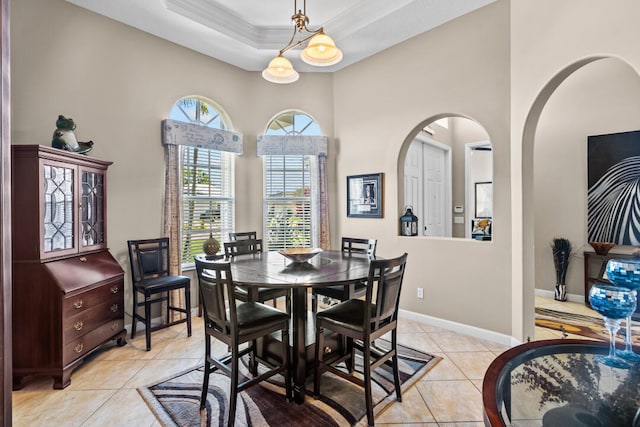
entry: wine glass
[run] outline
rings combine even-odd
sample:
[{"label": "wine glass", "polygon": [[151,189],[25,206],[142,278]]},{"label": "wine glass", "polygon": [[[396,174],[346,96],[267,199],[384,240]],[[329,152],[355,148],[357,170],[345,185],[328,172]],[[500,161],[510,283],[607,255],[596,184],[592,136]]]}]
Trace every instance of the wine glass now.
[{"label": "wine glass", "polygon": [[596,284],[591,287],[589,294],[589,300],[592,308],[603,316],[605,325],[609,333],[610,338],[609,353],[607,356],[597,356],[595,360],[611,367],[620,368],[630,368],[631,366],[628,362],[616,355],[615,343],[616,335],[620,327],[620,320],[632,314],[636,306],[636,296],[635,292],[629,289],[615,286]]},{"label": "wine glass", "polygon": [[[612,259],[607,262],[606,273],[608,278],[615,286],[622,287],[629,289],[635,294],[637,302],[637,291],[640,287],[640,259]],[[626,317],[625,349],[617,353],[620,357],[633,362],[640,362],[640,356],[633,351],[631,336],[631,317],[633,312]]]}]

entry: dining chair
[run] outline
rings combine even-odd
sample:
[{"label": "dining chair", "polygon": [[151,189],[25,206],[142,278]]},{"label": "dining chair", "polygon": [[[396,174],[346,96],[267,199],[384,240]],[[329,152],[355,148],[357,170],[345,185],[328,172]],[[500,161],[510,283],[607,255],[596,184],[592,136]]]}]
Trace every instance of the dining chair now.
[{"label": "dining chair", "polygon": [[[253,300],[259,302],[273,301],[273,306],[277,307],[277,299],[281,297],[285,297],[285,304],[287,313],[291,312],[291,295],[290,289],[261,287],[259,288],[249,288],[248,287],[236,285],[235,297],[242,301],[246,301]],[[224,250],[226,258],[243,255],[257,254],[262,252],[262,239],[243,239],[224,243]]]},{"label": "dining chair", "polygon": [[[210,373],[219,371],[230,378],[230,391],[226,426],[234,426],[238,394],[247,388],[280,373],[284,378],[286,398],[290,402],[292,394],[289,355],[289,315],[277,309],[258,302],[251,301],[238,303],[235,298],[228,298],[235,291],[230,263],[226,261],[207,261],[196,257],[195,262],[205,325],[205,360],[203,384],[199,408],[204,409],[207,403]],[[282,343],[281,354],[281,363],[275,366],[260,359],[256,354],[257,339],[279,331]],[[211,351],[211,337],[226,344],[231,352],[223,357],[215,357]],[[247,354],[251,356],[249,362],[249,373],[242,373],[243,382],[239,380],[240,374],[241,358]],[[257,363],[265,365],[267,370],[258,375]]]},{"label": "dining chair", "polygon": [[[362,281],[359,281],[348,284],[344,284],[314,288],[312,290],[312,311],[316,314],[318,307],[318,299],[321,297],[331,298],[339,301],[345,301],[354,298],[359,298],[365,295],[366,289],[366,283]],[[365,254],[371,258],[375,258],[377,242],[377,239],[369,239],[342,237],[341,242],[341,249],[343,253],[352,254]]]},{"label": "dining chair", "polygon": [[229,238],[231,241],[244,240],[248,239],[251,240],[256,240],[257,238],[257,232],[255,231],[250,231],[248,232],[229,232]]},{"label": "dining chair", "polygon": [[[402,400],[400,384],[397,349],[397,320],[399,303],[407,257],[406,253],[397,258],[371,261],[367,282],[365,299],[350,299],[317,313],[316,317],[314,383],[314,392],[316,399],[320,397],[322,372],[329,371],[364,388],[368,426],[374,426],[371,372],[391,360],[397,402]],[[347,346],[344,355],[327,363],[323,362],[324,350],[324,333],[326,329],[333,331],[346,338]],[[363,355],[363,373],[354,376],[356,349]],[[389,348],[384,348],[382,343],[373,343],[387,333],[391,336]],[[344,361],[348,371],[341,370],[336,365]]]},{"label": "dining chair", "polygon": [[[190,277],[178,275],[171,275],[169,271],[169,263],[170,255],[168,237],[127,241],[128,246],[133,288],[133,306],[132,315],[131,338],[135,338],[138,319],[145,324],[146,346],[148,352],[151,348],[151,332],[166,327],[185,322],[187,323],[188,336],[191,336],[190,285]],[[151,327],[151,307],[155,304],[164,302],[166,300],[166,318],[163,324]],[[185,308],[170,305],[169,293],[174,290],[180,290],[184,291]],[[183,313],[186,317],[170,323],[170,315],[172,311]],[[144,302],[138,302],[138,292],[144,296]],[[144,315],[138,314],[138,308],[144,306]]]}]

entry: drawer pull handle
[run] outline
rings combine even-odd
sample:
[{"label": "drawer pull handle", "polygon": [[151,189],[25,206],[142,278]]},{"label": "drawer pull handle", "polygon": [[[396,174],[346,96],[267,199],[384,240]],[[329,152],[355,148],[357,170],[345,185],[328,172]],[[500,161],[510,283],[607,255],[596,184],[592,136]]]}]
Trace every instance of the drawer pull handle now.
[{"label": "drawer pull handle", "polygon": [[119,289],[119,287],[117,286],[112,286],[111,289],[110,288],[112,294],[117,294]]},{"label": "drawer pull handle", "polygon": [[333,352],[332,351],[331,347],[327,346],[325,346],[324,351],[325,354],[329,354]]},{"label": "drawer pull handle", "polygon": [[83,345],[84,344],[80,343],[78,344],[74,347],[74,351],[77,353],[81,353],[83,350]]},{"label": "drawer pull handle", "polygon": [[83,307],[83,300],[81,299],[75,300],[73,304],[76,309],[79,309]]},{"label": "drawer pull handle", "polygon": [[114,322],[111,327],[112,330],[115,331],[118,329],[118,322]]},{"label": "drawer pull handle", "polygon": [[113,304],[111,307],[111,311],[114,313],[118,311],[118,304]]},{"label": "drawer pull handle", "polygon": [[86,263],[87,262],[87,258],[85,257],[81,257],[79,258],[80,262]]},{"label": "drawer pull handle", "polygon": [[83,322],[81,321],[79,321],[75,323],[74,328],[76,331],[80,331],[83,327]]}]

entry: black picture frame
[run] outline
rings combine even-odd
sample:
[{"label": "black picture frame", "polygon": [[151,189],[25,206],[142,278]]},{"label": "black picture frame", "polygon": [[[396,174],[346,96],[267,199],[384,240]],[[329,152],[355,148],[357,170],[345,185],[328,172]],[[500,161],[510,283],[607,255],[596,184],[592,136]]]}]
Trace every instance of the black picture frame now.
[{"label": "black picture frame", "polygon": [[475,218],[493,218],[493,191],[492,182],[475,182]]},{"label": "black picture frame", "polygon": [[384,180],[384,173],[375,173],[373,174],[367,174],[347,176],[347,217],[374,218],[383,218],[384,208],[383,204]]}]

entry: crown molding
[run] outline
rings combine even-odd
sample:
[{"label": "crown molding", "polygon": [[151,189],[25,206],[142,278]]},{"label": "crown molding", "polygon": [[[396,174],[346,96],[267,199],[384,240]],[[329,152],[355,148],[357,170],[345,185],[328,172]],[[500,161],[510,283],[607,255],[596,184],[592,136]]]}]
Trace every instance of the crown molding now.
[{"label": "crown molding", "polygon": [[[184,17],[192,20],[256,49],[281,49],[292,36],[294,26],[269,26],[255,25],[248,21],[245,17],[215,0],[163,0],[167,9]],[[316,23],[310,22],[310,29],[316,29],[322,26],[338,43],[341,38],[346,37],[398,10],[418,0],[396,0],[392,2],[385,0],[362,0],[350,8],[347,13],[341,13],[325,23]]]}]

